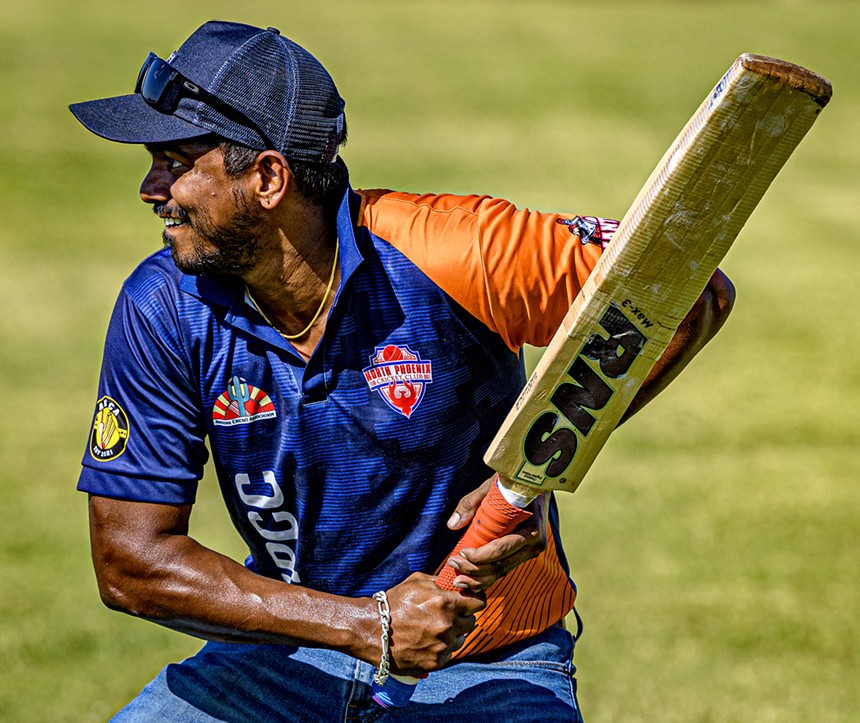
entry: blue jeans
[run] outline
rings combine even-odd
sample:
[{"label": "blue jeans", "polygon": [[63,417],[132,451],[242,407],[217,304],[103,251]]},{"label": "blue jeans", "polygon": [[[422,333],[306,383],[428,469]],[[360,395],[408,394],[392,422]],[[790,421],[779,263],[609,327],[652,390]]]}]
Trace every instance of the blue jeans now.
[{"label": "blue jeans", "polygon": [[366,723],[374,721],[469,723],[494,722],[567,721],[582,723],[576,698],[573,658],[574,638],[560,626],[554,626],[530,640],[454,664],[420,681],[410,703],[403,709],[384,710],[369,698],[373,666],[335,651],[287,646],[207,643],[198,654],[178,664],[168,665],[132,702],[111,720],[120,723],[198,723],[220,721],[231,723],[272,723],[280,721]]}]

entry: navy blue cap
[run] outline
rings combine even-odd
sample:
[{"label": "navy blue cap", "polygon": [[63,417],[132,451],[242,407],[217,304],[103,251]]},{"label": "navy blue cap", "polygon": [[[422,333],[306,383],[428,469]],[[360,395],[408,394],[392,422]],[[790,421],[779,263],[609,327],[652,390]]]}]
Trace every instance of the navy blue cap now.
[{"label": "navy blue cap", "polygon": [[[211,21],[197,29],[167,61],[176,70],[229,106],[238,109],[272,140],[276,149],[291,159],[327,163],[333,161],[345,133],[344,104],[330,75],[314,56],[297,44],[284,37],[274,28],[263,29],[238,23]],[[164,114],[149,106],[138,93],[72,104],[69,109],[83,125],[95,134],[112,141],[140,144],[154,144],[188,139],[212,133],[262,151],[268,146],[257,131],[195,99],[182,98],[173,114]]]}]

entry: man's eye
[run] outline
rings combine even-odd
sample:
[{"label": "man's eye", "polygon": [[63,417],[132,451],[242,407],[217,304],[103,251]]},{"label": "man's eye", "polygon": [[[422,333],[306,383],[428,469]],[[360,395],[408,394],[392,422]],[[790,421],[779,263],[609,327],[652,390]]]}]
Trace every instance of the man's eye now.
[{"label": "man's eye", "polygon": [[181,168],[188,167],[185,163],[177,159],[167,157],[167,166],[169,170],[174,171]]}]

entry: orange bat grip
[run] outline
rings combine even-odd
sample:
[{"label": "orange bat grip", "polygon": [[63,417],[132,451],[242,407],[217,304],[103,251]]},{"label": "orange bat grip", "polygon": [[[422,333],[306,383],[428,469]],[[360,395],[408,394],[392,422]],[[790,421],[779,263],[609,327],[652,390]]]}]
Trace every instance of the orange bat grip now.
[{"label": "orange bat grip", "polygon": [[[523,521],[531,517],[532,513],[510,504],[501,493],[497,484],[493,484],[491,490],[482,502],[475,516],[449,557],[458,554],[461,549],[480,547],[511,532]],[[436,580],[436,584],[443,590],[454,591],[453,580],[460,573],[446,563]]]}]

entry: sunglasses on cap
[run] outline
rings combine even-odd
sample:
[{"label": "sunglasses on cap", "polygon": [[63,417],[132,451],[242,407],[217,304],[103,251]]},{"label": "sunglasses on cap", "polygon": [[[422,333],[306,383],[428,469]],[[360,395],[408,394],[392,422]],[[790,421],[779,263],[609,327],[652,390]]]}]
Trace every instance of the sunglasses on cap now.
[{"label": "sunglasses on cap", "polygon": [[241,125],[251,128],[259,135],[266,145],[266,149],[277,149],[258,125],[239,110],[222,101],[213,94],[189,80],[167,62],[150,52],[142,66],[135,85],[135,93],[139,94],[145,102],[159,112],[170,116],[174,113],[183,97],[201,102]]}]

